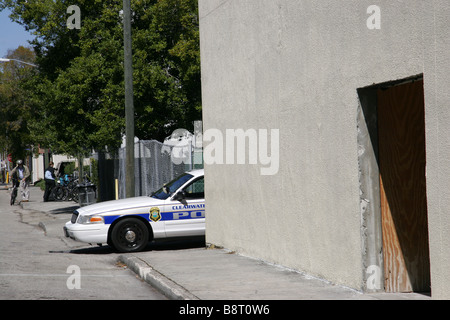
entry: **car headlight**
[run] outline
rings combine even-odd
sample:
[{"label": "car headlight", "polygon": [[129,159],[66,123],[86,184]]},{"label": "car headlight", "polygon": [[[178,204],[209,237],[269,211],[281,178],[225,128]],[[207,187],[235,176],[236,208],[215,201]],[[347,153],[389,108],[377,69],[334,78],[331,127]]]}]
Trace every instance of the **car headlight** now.
[{"label": "car headlight", "polygon": [[102,216],[96,215],[88,216],[90,215],[80,215],[77,222],[81,224],[95,224],[104,223],[104,219]]}]

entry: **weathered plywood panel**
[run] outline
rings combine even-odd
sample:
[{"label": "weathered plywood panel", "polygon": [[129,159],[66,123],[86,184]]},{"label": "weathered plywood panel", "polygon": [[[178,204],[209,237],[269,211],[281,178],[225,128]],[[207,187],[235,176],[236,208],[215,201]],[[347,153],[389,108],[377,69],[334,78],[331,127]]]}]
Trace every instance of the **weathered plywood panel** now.
[{"label": "weathered plywood panel", "polygon": [[392,87],[388,89],[379,89],[378,96],[379,157],[383,243],[383,249],[385,272],[385,288],[387,292],[430,291],[430,281],[427,211],[425,171],[425,139],[423,81],[415,82]]}]

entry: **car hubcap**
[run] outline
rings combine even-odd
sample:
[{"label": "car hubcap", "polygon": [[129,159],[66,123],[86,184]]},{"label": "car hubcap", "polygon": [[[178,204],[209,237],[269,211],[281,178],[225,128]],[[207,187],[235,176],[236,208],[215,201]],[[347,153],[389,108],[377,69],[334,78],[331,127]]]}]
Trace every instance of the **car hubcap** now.
[{"label": "car hubcap", "polygon": [[129,243],[133,243],[136,239],[136,235],[134,231],[133,231],[130,230],[125,233],[125,238]]}]

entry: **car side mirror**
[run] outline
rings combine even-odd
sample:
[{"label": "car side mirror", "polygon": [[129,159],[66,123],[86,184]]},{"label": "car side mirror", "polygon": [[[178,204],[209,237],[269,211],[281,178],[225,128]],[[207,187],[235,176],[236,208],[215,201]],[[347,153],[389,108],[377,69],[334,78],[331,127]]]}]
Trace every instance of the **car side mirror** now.
[{"label": "car side mirror", "polygon": [[186,197],[185,192],[182,190],[178,192],[174,195],[173,199],[181,202],[184,202]]}]

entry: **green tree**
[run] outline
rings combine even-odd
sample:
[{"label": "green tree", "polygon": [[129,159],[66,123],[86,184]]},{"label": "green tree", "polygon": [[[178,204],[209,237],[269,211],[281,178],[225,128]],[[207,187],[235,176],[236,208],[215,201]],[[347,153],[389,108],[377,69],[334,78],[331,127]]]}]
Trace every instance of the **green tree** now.
[{"label": "green tree", "polygon": [[[74,1],[62,0],[20,1],[5,0],[0,2],[0,8],[8,7],[12,12],[12,18],[37,36],[31,43],[36,53],[36,61],[40,71],[23,85],[31,92],[28,98],[33,110],[33,120],[28,125],[36,141],[57,151],[73,155],[89,152],[92,148],[101,149],[105,146],[113,149],[119,147],[124,129],[123,39],[122,18],[120,14],[122,7],[122,0],[79,0],[77,4],[81,10],[81,30],[66,28],[67,15],[66,10]],[[200,69],[197,0],[133,0],[132,4],[133,16],[132,22],[134,83],[135,133],[141,139],[156,139],[161,140],[175,129],[181,127],[190,128],[193,120],[201,119]]]},{"label": "green tree", "polygon": [[[26,152],[32,142],[28,125],[31,115],[31,107],[27,98],[28,91],[23,85],[34,73],[31,66],[14,61],[4,62],[0,64],[0,147],[2,151],[6,150],[11,153],[14,160],[25,158]],[[14,50],[9,50],[6,57],[10,59],[15,59],[32,63],[35,57],[34,52],[29,48],[21,46]]]},{"label": "green tree", "polygon": [[139,137],[153,137],[161,140],[175,129],[181,127],[189,129],[192,125],[192,121],[201,119],[201,94],[200,71],[199,30],[198,24],[197,0],[165,0],[157,2],[147,10],[144,10],[133,36],[134,44],[133,48],[134,52],[135,79],[137,83],[135,87],[135,107],[137,112],[136,133]]}]

